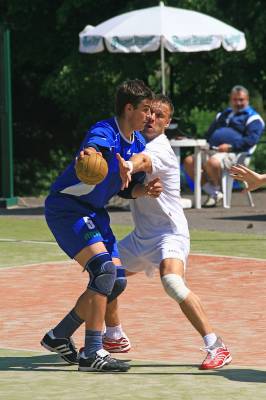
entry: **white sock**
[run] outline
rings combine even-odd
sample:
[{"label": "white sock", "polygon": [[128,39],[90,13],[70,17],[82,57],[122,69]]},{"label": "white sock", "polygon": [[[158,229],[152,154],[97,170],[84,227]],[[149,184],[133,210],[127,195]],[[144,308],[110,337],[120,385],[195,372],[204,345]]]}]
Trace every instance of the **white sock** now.
[{"label": "white sock", "polygon": [[206,182],[202,187],[203,191],[209,195],[209,196],[214,197],[215,195],[215,188],[210,182]]},{"label": "white sock", "polygon": [[215,196],[217,196],[218,193],[221,192],[221,186],[219,185],[215,186],[213,186],[215,192]]},{"label": "white sock", "polygon": [[217,338],[216,334],[215,333],[212,333],[205,335],[203,338],[205,346],[205,347],[209,347],[213,345],[216,342]]},{"label": "white sock", "polygon": [[106,326],[106,328],[105,335],[109,338],[115,340],[116,340],[122,337],[124,333],[123,332],[121,324],[119,325],[114,327],[110,327]]}]

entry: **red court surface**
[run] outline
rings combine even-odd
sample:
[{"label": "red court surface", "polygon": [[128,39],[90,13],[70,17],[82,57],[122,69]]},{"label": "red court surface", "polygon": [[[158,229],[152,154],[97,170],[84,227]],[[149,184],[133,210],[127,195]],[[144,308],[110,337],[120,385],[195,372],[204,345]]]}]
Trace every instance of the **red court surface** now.
[{"label": "red court surface", "polygon": [[[225,257],[217,257],[198,255],[190,255],[187,276],[188,286],[200,297],[215,331],[222,336],[232,353],[234,365],[265,367],[266,351],[266,261]],[[44,351],[39,343],[44,333],[55,325],[73,306],[77,297],[87,287],[88,277],[86,273],[82,273],[80,267],[76,263],[25,266],[0,270],[0,291],[1,295],[0,310],[1,315],[0,330],[0,347]],[[120,310],[124,329],[130,338],[134,349],[123,358],[157,361],[169,361],[181,364],[199,364],[205,356],[199,351],[203,344],[201,338],[182,314],[177,304],[163,292],[158,275],[150,280],[142,273],[129,278],[127,291],[120,298]],[[83,344],[84,327],[74,336],[78,347]]]}]

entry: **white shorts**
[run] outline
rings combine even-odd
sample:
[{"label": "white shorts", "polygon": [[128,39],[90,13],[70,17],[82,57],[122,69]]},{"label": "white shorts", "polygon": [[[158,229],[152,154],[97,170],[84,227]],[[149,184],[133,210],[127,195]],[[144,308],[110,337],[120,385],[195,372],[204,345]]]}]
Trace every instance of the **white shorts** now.
[{"label": "white shorts", "polygon": [[217,152],[213,150],[202,151],[202,163],[203,165],[212,157],[218,160],[221,164],[221,168],[224,169],[229,169],[234,165],[236,164],[237,160],[237,154],[235,153],[221,152]]},{"label": "white shorts", "polygon": [[167,258],[173,258],[181,260],[184,265],[184,270],[186,267],[186,263],[190,248],[190,241],[188,237],[172,234],[156,236],[156,237],[144,240],[137,237],[134,231],[122,240],[118,242],[118,248],[123,267],[132,272],[137,272],[144,271],[150,278],[154,273],[155,269],[159,269],[161,261]]}]

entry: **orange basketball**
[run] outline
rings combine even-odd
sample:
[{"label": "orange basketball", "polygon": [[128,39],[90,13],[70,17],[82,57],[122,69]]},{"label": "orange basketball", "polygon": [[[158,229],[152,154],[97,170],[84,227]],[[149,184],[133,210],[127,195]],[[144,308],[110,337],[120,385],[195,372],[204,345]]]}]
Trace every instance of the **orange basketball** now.
[{"label": "orange basketball", "polygon": [[107,175],[108,171],[108,166],[106,161],[100,154],[96,153],[92,153],[89,155],[85,155],[82,158],[78,158],[76,162],[75,167],[76,174],[80,181],[86,184],[90,185],[94,185],[98,184],[104,180]]}]

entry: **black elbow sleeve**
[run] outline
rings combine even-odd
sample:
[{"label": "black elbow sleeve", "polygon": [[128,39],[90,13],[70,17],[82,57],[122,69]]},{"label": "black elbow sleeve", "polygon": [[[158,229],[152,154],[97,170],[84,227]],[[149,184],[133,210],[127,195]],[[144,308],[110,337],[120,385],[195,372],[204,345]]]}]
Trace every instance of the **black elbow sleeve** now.
[{"label": "black elbow sleeve", "polygon": [[139,172],[135,174],[133,174],[132,179],[132,180],[129,184],[128,188],[125,189],[120,191],[118,194],[119,197],[126,199],[134,199],[134,197],[132,197],[132,193],[133,189],[136,185],[137,184],[142,184],[144,181],[145,177],[145,173],[143,172]]}]

